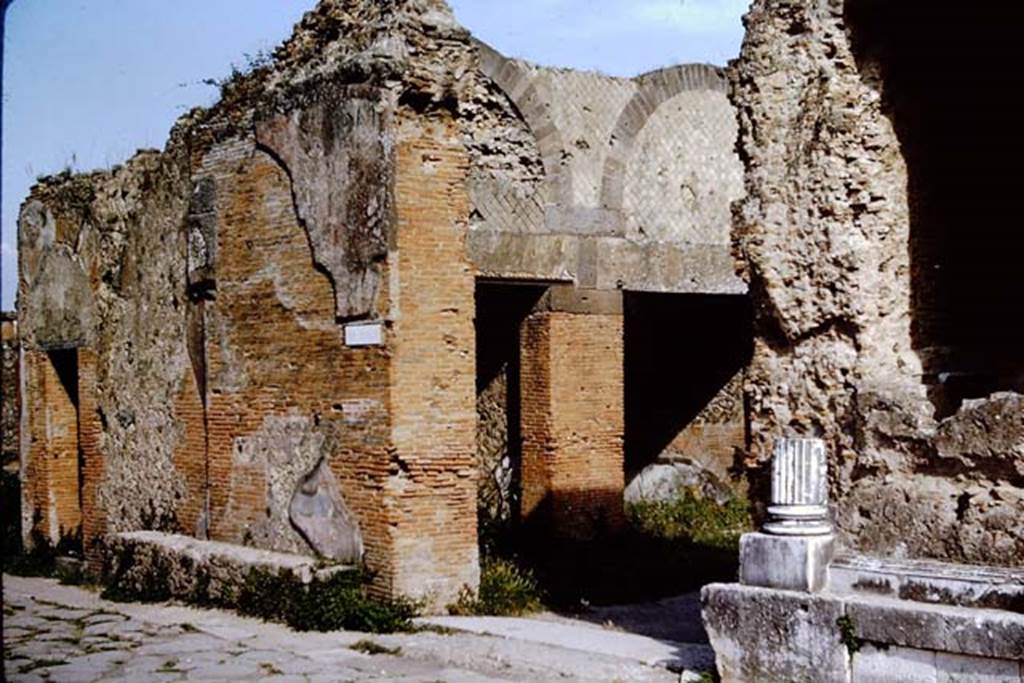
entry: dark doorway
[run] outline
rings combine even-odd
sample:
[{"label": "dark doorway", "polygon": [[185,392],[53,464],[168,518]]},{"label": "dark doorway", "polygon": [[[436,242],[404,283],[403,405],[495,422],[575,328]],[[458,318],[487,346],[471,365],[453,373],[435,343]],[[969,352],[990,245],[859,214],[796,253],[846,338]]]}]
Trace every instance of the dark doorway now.
[{"label": "dark doorway", "polygon": [[519,516],[521,448],[520,419],[520,358],[519,336],[521,325],[546,291],[546,286],[511,282],[478,281],[476,287],[476,378],[478,422],[477,447],[480,469],[478,502],[482,543],[486,545],[499,542],[510,533]]},{"label": "dark doorway", "polygon": [[1017,224],[1019,167],[1024,141],[1016,132],[1019,114],[1008,98],[1020,80],[1012,2],[939,3],[922,0],[852,0],[847,3],[847,19],[862,74],[873,82],[880,77],[884,111],[894,124],[908,172],[913,345],[924,363],[925,380],[940,416],[956,411],[963,399],[985,396],[995,391],[1024,389],[1024,328],[1019,319],[1024,299],[1024,279],[1020,271],[1022,238]]},{"label": "dark doorway", "polygon": [[736,448],[745,446],[745,426],[742,402],[741,373],[750,361],[752,346],[751,310],[746,296],[627,293],[624,300],[625,354],[625,457],[627,481],[648,465],[662,458],[685,457],[694,458],[722,475],[732,466]]}]

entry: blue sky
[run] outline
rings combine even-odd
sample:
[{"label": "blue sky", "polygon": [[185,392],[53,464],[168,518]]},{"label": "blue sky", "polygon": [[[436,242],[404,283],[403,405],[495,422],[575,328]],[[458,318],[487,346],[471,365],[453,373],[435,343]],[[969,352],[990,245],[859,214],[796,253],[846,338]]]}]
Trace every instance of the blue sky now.
[{"label": "blue sky", "polygon": [[[137,148],[162,147],[173,121],[192,106],[212,104],[217,90],[201,81],[228,75],[232,64],[245,64],[246,56],[270,50],[290,33],[291,27],[316,0],[13,0],[7,11],[4,33],[3,100],[2,220],[0,303],[5,310],[13,307],[16,283],[16,220],[18,208],[36,177],[69,168],[79,171],[108,167],[129,158]],[[482,39],[506,54],[544,64],[598,70],[611,74],[629,76],[674,63],[705,62],[721,64],[736,56],[742,36],[741,16],[750,0],[450,0],[460,21]]]}]

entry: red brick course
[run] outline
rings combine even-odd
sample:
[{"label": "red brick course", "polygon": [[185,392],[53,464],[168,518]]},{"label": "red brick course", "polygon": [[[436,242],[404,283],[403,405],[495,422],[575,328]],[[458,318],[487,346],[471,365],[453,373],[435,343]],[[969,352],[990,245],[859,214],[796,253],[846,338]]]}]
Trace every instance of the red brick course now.
[{"label": "red brick course", "polygon": [[543,312],[530,315],[521,330],[522,508],[523,517],[554,536],[581,539],[620,529],[623,523],[623,442],[624,420],[623,369],[623,331],[621,315],[577,314],[561,312]]}]

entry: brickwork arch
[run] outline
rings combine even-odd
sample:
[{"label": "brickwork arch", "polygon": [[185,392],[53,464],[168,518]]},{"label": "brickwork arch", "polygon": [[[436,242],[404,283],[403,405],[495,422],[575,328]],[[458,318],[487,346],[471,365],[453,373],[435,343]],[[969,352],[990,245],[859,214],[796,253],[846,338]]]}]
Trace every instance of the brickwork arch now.
[{"label": "brickwork arch", "polygon": [[562,134],[548,108],[553,95],[532,77],[523,64],[502,55],[485,43],[476,39],[481,72],[490,79],[504,92],[525,121],[534,135],[544,168],[548,195],[553,204],[571,204],[572,191],[571,172],[563,160],[566,148]]},{"label": "brickwork arch", "polygon": [[621,113],[609,139],[609,152],[605,160],[601,194],[601,208],[622,211],[626,171],[638,136],[657,109],[675,96],[687,91],[708,90],[726,93],[727,85],[723,71],[717,67],[701,64],[691,64],[668,67],[646,73],[634,79],[639,88]]}]

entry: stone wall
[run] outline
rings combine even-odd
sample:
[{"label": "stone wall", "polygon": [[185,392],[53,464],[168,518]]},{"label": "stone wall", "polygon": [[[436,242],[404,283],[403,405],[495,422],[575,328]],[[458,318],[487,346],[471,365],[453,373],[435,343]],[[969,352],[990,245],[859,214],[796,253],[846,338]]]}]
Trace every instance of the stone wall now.
[{"label": "stone wall", "polygon": [[[228,82],[214,109],[192,111],[178,123],[164,152],[144,152],[111,172],[49,178],[36,186],[21,212],[19,310],[29,371],[24,380],[25,535],[41,529],[53,539],[84,530],[87,555],[96,561],[105,534],[138,530],[174,532],[261,548],[367,563],[379,592],[426,597],[436,609],[477,583],[474,446],[473,273],[464,253],[469,204],[465,193],[472,108],[459,119],[460,103],[481,86],[474,70],[472,45],[443,2],[372,3],[326,0],[304,18],[270,63]],[[67,417],[66,444],[49,427],[57,415]]]},{"label": "stone wall", "polygon": [[[116,529],[162,526],[172,519],[185,487],[171,460],[181,434],[173,400],[188,360],[185,329],[184,240],[179,228],[187,197],[182,154],[171,151],[164,155],[148,151],[106,174],[51,178],[36,186],[21,212],[19,223],[19,324],[26,361],[22,384],[23,532],[27,537],[36,522],[42,523],[51,541],[78,534],[79,506],[92,512],[83,519],[87,547],[109,519]],[[77,444],[66,449],[66,490],[48,488],[49,478],[32,475],[42,457],[61,446],[46,427],[45,416],[68,412],[66,438]]]},{"label": "stone wall", "polygon": [[18,459],[19,386],[19,347],[16,314],[4,311],[0,316],[0,391],[0,440],[0,464],[5,468],[16,464]]},{"label": "stone wall", "polygon": [[[926,3],[820,2],[813,0],[756,0],[747,18],[748,30],[740,58],[730,69],[731,95],[739,117],[739,148],[746,165],[746,199],[736,206],[735,251],[755,304],[755,348],[746,386],[752,436],[748,465],[756,469],[768,462],[772,437],[781,434],[823,436],[830,444],[836,519],[844,544],[871,553],[1017,566],[1024,560],[1024,534],[1018,521],[1024,501],[1022,399],[1019,394],[1020,346],[1009,352],[1017,333],[1001,333],[1010,295],[1019,298],[1020,282],[1004,255],[1017,252],[1003,227],[1011,211],[1001,158],[1017,156],[999,142],[1010,125],[990,102],[995,82],[1012,77],[1005,18],[980,7],[964,13]],[[957,318],[966,334],[936,338],[935,308]],[[937,241],[961,247],[943,257],[927,246]],[[962,46],[954,59],[947,48],[952,39]]]},{"label": "stone wall", "polygon": [[630,79],[609,77],[596,73],[541,67],[505,57],[480,44],[481,70],[500,90],[487,128],[503,131],[502,142],[479,134],[480,155],[471,173],[470,194],[475,208],[469,236],[469,253],[482,275],[493,277],[571,281],[584,288],[674,292],[743,292],[743,283],[735,277],[729,253],[729,205],[742,195],[742,166],[733,149],[735,118],[725,94],[726,85],[720,69],[700,64],[671,67]]}]

